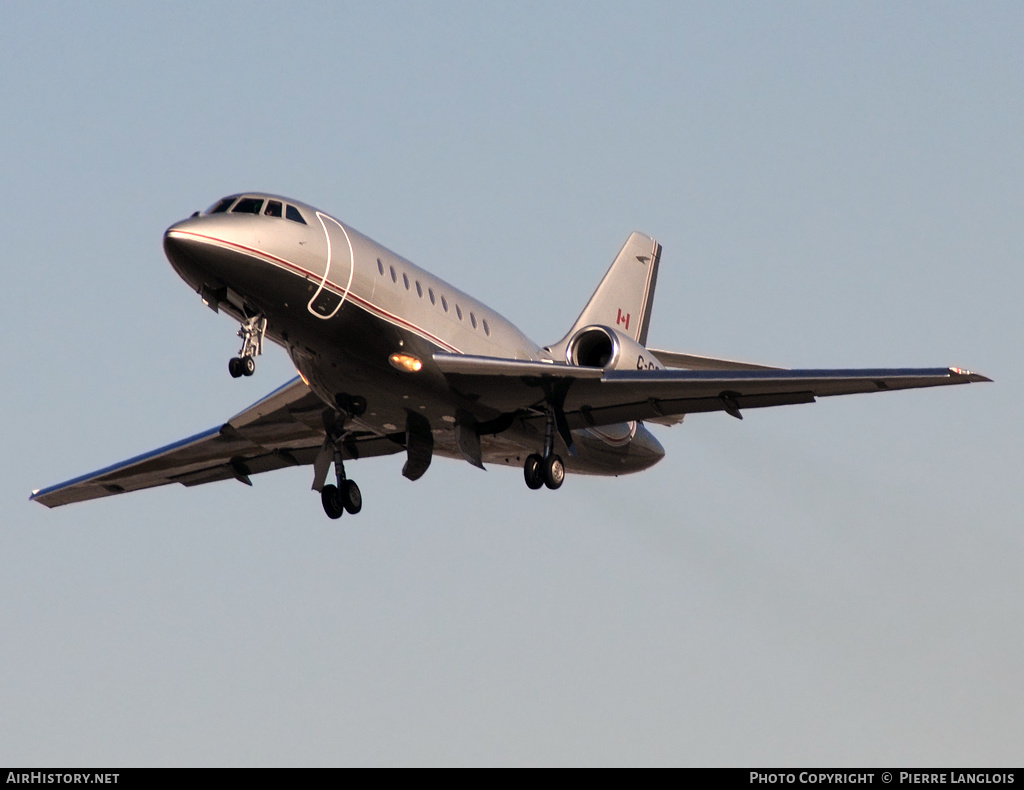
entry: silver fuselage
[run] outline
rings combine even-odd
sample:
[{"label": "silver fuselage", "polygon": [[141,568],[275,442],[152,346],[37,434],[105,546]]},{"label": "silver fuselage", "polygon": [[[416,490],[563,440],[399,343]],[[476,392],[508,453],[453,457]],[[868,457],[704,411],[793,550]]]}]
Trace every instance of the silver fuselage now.
[{"label": "silver fuselage", "polygon": [[[267,318],[267,337],[284,347],[313,391],[330,407],[351,397],[365,398],[366,410],[351,420],[361,429],[385,435],[402,429],[411,411],[427,418],[434,436],[434,454],[462,459],[454,432],[458,413],[470,413],[479,424],[502,417],[452,388],[431,360],[435,352],[542,361],[551,356],[505,318],[475,299],[314,207],[286,198],[260,193],[244,193],[249,198],[280,201],[298,209],[305,223],[263,214],[202,213],[169,227],[164,236],[165,253],[178,274],[209,303],[239,319],[260,313]],[[641,423],[633,422],[573,430],[576,456],[565,453],[565,466],[574,473],[617,475],[647,469],[665,455],[661,445]],[[487,463],[521,466],[528,454],[538,452],[544,444],[543,427],[525,413],[501,431],[481,438],[482,459]],[[423,363],[415,373],[390,362],[393,354],[407,354]]]}]

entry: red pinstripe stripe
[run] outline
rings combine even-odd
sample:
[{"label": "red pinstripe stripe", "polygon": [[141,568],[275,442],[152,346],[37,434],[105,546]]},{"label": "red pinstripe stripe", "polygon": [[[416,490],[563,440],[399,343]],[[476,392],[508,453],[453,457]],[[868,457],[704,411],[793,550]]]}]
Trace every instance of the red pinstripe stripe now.
[{"label": "red pinstripe stripe", "polygon": [[[315,280],[321,279],[318,275],[292,262],[269,253],[235,242],[190,231],[175,230],[172,235],[186,236],[242,251],[271,263],[275,263],[302,275],[311,277]],[[380,317],[410,329],[453,352],[462,354],[460,350],[426,330],[401,317],[388,312],[355,294],[350,290],[345,298],[355,301],[370,312],[376,314]],[[327,280],[325,287],[340,297],[343,296],[334,284]]]}]

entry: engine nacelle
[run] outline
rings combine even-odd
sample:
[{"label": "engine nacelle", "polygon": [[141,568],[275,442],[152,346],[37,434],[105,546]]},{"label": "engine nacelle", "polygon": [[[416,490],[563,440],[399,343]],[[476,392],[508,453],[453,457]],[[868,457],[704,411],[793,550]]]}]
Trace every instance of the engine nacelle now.
[{"label": "engine nacelle", "polygon": [[612,328],[601,325],[590,325],[579,330],[569,341],[566,347],[566,357],[569,364],[617,370],[633,370],[664,369],[663,365],[643,346]]}]

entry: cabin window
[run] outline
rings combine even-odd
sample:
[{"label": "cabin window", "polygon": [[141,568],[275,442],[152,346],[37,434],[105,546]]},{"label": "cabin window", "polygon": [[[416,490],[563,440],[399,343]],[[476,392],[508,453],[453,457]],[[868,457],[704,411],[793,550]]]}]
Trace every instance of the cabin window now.
[{"label": "cabin window", "polygon": [[461,308],[457,303],[456,306],[456,311],[459,321],[463,320],[463,316]]},{"label": "cabin window", "polygon": [[274,200],[268,200],[264,215],[278,218],[282,217],[282,202]]},{"label": "cabin window", "polygon": [[307,224],[302,215],[297,208],[291,205],[287,205],[286,210],[286,218],[304,225]]},{"label": "cabin window", "polygon": [[483,328],[485,333],[485,335],[490,336],[490,332],[488,323],[485,318],[482,321]]},{"label": "cabin window", "polygon": [[443,309],[446,313],[449,311],[449,306],[446,298],[443,294],[441,297],[441,301]]},{"label": "cabin window", "polygon": [[232,210],[232,213],[240,213],[259,214],[263,204],[263,199],[249,197],[240,199]]},{"label": "cabin window", "polygon": [[389,269],[391,278],[394,283],[397,283],[397,274],[395,269],[394,266],[390,266]]},{"label": "cabin window", "polygon": [[382,260],[378,257],[377,261],[379,273],[383,276],[385,272],[384,267]]},{"label": "cabin window", "polygon": [[404,285],[406,290],[410,290],[410,281],[407,274],[403,272],[403,279]]},{"label": "cabin window", "polygon": [[236,200],[236,196],[232,196],[224,198],[219,201],[206,212],[208,214],[223,213],[227,212],[229,208]]},{"label": "cabin window", "polygon": [[428,288],[428,294],[431,304],[436,305],[435,294],[432,289],[433,288]]},{"label": "cabin window", "polygon": [[475,329],[477,328],[477,320],[474,313],[470,311],[470,319],[472,327]]},{"label": "cabin window", "polygon": [[415,284],[418,297],[422,298],[423,294],[422,286],[421,285],[419,281],[417,280]]}]

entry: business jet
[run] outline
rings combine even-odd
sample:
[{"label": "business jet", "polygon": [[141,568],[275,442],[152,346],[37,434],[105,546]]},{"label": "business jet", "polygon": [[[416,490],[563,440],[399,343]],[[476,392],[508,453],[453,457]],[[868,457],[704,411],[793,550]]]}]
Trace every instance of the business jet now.
[{"label": "business jet", "polygon": [[562,340],[542,347],[493,310],[317,208],[285,197],[256,192],[231,195],[171,226],[164,234],[164,250],[173,268],[213,311],[226,313],[240,325],[241,350],[227,365],[231,377],[252,376],[267,338],[287,349],[299,375],[218,427],[98,471],[32,493],[31,499],[50,507],[173,483],[189,486],[233,479],[252,486],[251,475],[291,466],[312,466],[312,486],[330,519],[361,511],[361,489],[347,476],[345,461],[404,452],[403,476],[414,481],[423,476],[435,455],[462,460],[482,469],[488,464],[522,467],[528,489],[559,489],[567,473],[617,476],[646,469],[662,459],[665,452],[646,424],[675,425],[687,414],[720,411],[739,419],[747,409],[811,403],[820,397],[991,381],[961,368],[795,370],[649,348],[647,338],[661,253],[659,242],[638,232],[630,236],[579,316]]}]

